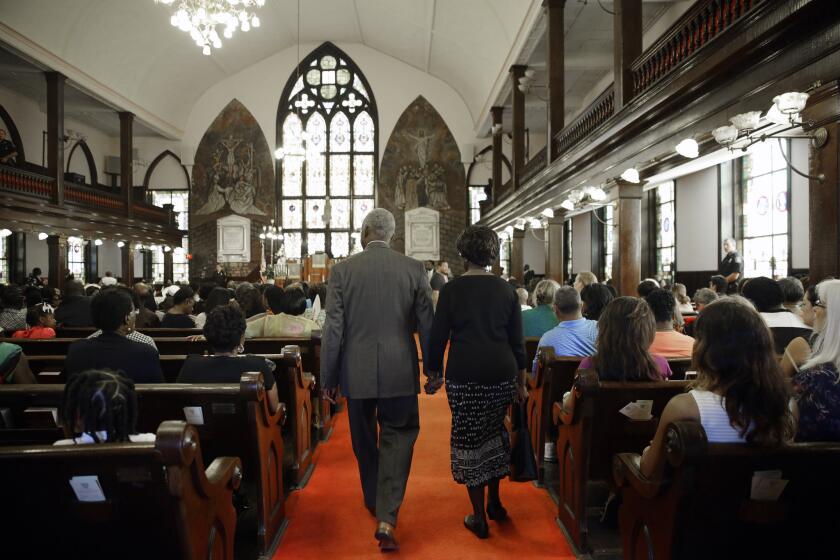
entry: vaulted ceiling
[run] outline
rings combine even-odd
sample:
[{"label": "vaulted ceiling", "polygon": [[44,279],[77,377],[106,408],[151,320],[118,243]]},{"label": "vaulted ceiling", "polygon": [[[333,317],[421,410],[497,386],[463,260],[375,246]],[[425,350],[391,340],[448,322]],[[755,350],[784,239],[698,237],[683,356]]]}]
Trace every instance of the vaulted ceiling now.
[{"label": "vaulted ceiling", "polygon": [[[169,24],[173,8],[155,4],[154,0],[0,0],[0,38],[14,46],[26,44],[25,54],[48,66],[51,60],[60,60],[119,98],[129,100],[169,127],[170,134],[183,129],[192,106],[208,88],[258,61],[299,43],[341,42],[363,44],[402,61],[448,83],[461,95],[476,122],[518,36],[528,13],[540,0],[300,0],[300,31],[298,35],[298,3],[293,0],[268,0],[258,13],[263,25],[246,33],[239,31],[210,56],[204,56],[186,34]],[[285,80],[278,82],[278,96]]]}]

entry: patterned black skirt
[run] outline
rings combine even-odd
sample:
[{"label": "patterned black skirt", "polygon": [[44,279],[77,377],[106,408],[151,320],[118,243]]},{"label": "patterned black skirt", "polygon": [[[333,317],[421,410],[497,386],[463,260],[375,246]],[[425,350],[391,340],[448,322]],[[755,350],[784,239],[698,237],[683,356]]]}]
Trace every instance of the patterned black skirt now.
[{"label": "patterned black skirt", "polygon": [[513,381],[485,385],[471,382],[464,383],[451,381],[446,379],[446,390],[452,417],[451,440],[451,469],[455,482],[469,486],[480,486],[494,479],[503,477],[509,473],[510,443],[504,424],[505,413],[515,396],[516,386]]}]

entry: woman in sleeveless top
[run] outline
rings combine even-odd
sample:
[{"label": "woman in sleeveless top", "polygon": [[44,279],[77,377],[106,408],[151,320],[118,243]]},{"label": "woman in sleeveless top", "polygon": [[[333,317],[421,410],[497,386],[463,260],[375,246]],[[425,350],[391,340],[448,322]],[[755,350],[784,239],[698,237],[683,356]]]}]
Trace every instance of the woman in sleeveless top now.
[{"label": "woman in sleeveless top", "polygon": [[814,306],[818,299],[816,293],[816,285],[811,285],[806,292],[801,318],[805,324],[813,329],[813,333],[809,338],[801,337],[795,337],[786,347],[780,364],[785,375],[789,377],[799,372],[802,365],[810,358],[814,341],[816,336],[822,329],[823,325],[816,314],[818,308]]},{"label": "woman in sleeveless top", "polygon": [[775,358],[772,337],[761,316],[740,298],[725,297],[707,306],[696,322],[693,366],[698,372],[697,384],[689,393],[672,398],[664,409],[654,439],[642,455],[640,469],[647,478],[657,479],[662,476],[665,466],[665,436],[668,425],[674,422],[691,420],[700,422],[710,443],[739,443],[776,444],[793,439],[794,421],[789,407],[790,391]]}]

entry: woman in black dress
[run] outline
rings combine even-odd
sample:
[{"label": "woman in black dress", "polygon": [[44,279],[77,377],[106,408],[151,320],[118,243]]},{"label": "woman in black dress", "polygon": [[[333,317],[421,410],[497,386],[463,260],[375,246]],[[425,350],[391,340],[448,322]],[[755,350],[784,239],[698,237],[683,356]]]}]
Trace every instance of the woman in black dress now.
[{"label": "woman in black dress", "polygon": [[[486,270],[499,254],[499,239],[495,232],[486,226],[470,226],[458,238],[456,246],[465,263],[465,274],[445,285],[441,290],[431,334],[426,364],[429,378],[426,391],[433,394],[440,386],[443,357],[448,342],[450,346],[446,370],[446,390],[452,415],[451,448],[451,468],[455,481],[466,485],[474,512],[465,518],[464,525],[480,538],[488,538],[487,516],[496,521],[504,520],[508,515],[499,498],[499,481],[509,473],[510,445],[504,423],[506,408],[515,399],[523,400],[527,398],[525,371],[526,357],[522,332],[521,310],[513,286]],[[485,488],[487,488],[487,500],[485,509]]]}]

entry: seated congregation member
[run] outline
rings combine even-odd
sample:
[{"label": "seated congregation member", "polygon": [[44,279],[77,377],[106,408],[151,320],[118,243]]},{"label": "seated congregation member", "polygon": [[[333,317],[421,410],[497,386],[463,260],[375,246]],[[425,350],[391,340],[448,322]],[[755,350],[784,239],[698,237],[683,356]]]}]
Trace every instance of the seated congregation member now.
[{"label": "seated congregation member", "polygon": [[649,293],[645,299],[652,311],[656,324],[656,332],[654,340],[649,349],[649,353],[669,358],[691,358],[694,339],[676,331],[674,327],[674,316],[676,301],[672,292],[662,289],[657,289]]},{"label": "seated congregation member", "polygon": [[13,285],[5,286],[2,296],[2,310],[0,310],[0,330],[11,331],[26,329],[27,325],[26,320],[27,310],[24,304],[24,296],[20,287]]},{"label": "seated congregation member", "polygon": [[766,277],[758,277],[748,280],[743,289],[743,296],[752,301],[758,311],[768,327],[773,328],[780,327],[807,328],[801,318],[783,307],[784,297],[782,289],[776,281]]},{"label": "seated congregation member", "polygon": [[106,271],[104,276],[100,280],[100,286],[103,287],[113,286],[117,284],[117,279],[113,275],[112,271]]},{"label": "seated congregation member", "polygon": [[[320,325],[323,326],[326,316],[326,303],[327,283],[318,283],[311,287],[309,293],[309,298],[312,303],[304,313],[304,317],[311,319]],[[320,309],[316,316],[315,311],[315,302],[318,301]]]},{"label": "seated congregation member", "polygon": [[582,302],[582,313],[585,318],[593,321],[597,321],[608,304],[616,297],[613,290],[609,286],[602,284],[590,284],[583,289],[580,293]]},{"label": "seated congregation member", "polygon": [[557,325],[558,321],[553,308],[554,296],[555,292],[560,286],[557,282],[551,279],[542,279],[536,286],[534,290],[533,297],[535,305],[533,309],[526,310],[522,312],[522,320],[523,336],[528,337],[539,337]]},{"label": "seated congregation member", "polygon": [[134,382],[130,379],[116,373],[104,370],[87,370],[76,375],[65,384],[60,407],[62,422],[65,433],[70,438],[57,441],[53,445],[66,445],[123,442],[154,442],[157,436],[152,433],[137,433],[136,426],[137,422],[138,406]]},{"label": "seated congregation member", "polygon": [[[597,322],[583,317],[582,312],[582,303],[580,295],[573,287],[563,286],[555,290],[553,307],[559,322],[557,326],[545,333],[539,341],[538,347],[552,347],[557,356],[577,356],[584,357],[593,355],[598,331]],[[536,371],[536,357],[531,370]]]},{"label": "seated congregation member", "polygon": [[708,287],[710,289],[716,293],[720,296],[725,295],[727,291],[728,285],[725,277],[721,275],[712,275],[710,279]]},{"label": "seated congregation member", "polygon": [[24,302],[27,309],[44,302],[43,295],[40,288],[33,286],[27,286],[23,288]]},{"label": "seated congregation member", "polygon": [[306,297],[301,286],[287,288],[282,294],[282,301],[280,313],[271,315],[265,314],[257,318],[253,318],[247,322],[246,338],[285,337],[310,337],[313,330],[320,330],[320,325],[314,321],[303,316],[306,309]]},{"label": "seated congregation member", "polygon": [[805,291],[802,283],[798,278],[792,277],[786,277],[778,280],[777,282],[782,290],[783,296],[783,306],[791,312],[801,318],[803,310],[802,308]]},{"label": "seated congregation member", "polygon": [[59,289],[48,286],[45,286],[41,288],[42,301],[51,305],[56,310],[61,303],[61,292]]},{"label": "seated congregation member", "polygon": [[157,350],[152,346],[129,339],[127,335],[134,330],[134,323],[136,312],[128,289],[116,287],[103,290],[92,299],[91,306],[91,314],[95,328],[102,331],[100,335],[74,342],[69,346],[65,363],[65,371],[69,380],[72,376],[88,369],[107,369],[121,373],[138,383],[160,383],[164,381]]},{"label": "seated congregation member", "polygon": [[56,323],[53,313],[53,308],[48,304],[42,303],[29,308],[27,312],[27,328],[14,332],[12,338],[40,339],[51,339],[56,337],[55,327]]},{"label": "seated congregation member", "polygon": [[4,342],[0,342],[0,384],[36,384],[37,380],[31,371],[27,359],[20,346],[16,344]]},{"label": "seated congregation member", "polygon": [[85,295],[84,285],[80,281],[74,280],[65,284],[65,292],[63,300],[55,313],[56,322],[63,327],[88,327],[93,326],[91,314],[91,299]]},{"label": "seated congregation member", "polygon": [[[134,292],[125,286],[117,286],[107,289],[112,290],[118,290],[126,294],[131,298],[136,312],[134,325],[130,329],[126,335],[126,339],[148,345],[157,351],[157,347],[153,339],[149,336],[138,331],[136,322],[144,311],[138,304],[139,298],[135,297]],[[86,338],[90,339],[99,337],[103,332],[100,328]],[[153,314],[157,318],[153,312],[148,312]]]},{"label": "seated congregation member", "polygon": [[189,286],[185,286],[178,289],[173,296],[173,305],[166,313],[160,323],[161,328],[195,328],[195,322],[191,315],[195,301],[193,291]]},{"label": "seated congregation member", "polygon": [[147,328],[160,328],[161,322],[155,311],[151,310],[145,303],[146,295],[137,290],[137,284],[131,291],[132,298],[137,314],[135,325],[136,329]]},{"label": "seated congregation member", "polygon": [[464,518],[464,526],[483,540],[489,536],[487,517],[500,522],[508,516],[500,500],[499,483],[509,473],[510,447],[504,423],[507,408],[513,399],[527,400],[526,376],[526,358],[522,328],[522,316],[515,291],[510,284],[485,270],[498,256],[499,242],[497,234],[487,226],[468,226],[456,241],[457,251],[464,258],[466,273],[442,286],[432,328],[426,365],[429,377],[426,390],[432,393],[438,389],[446,345],[450,344],[446,369],[446,392],[452,414],[451,435],[451,467],[454,480],[466,486],[474,512]]},{"label": "seated congregation member", "polygon": [[206,322],[207,313],[220,306],[227,305],[233,298],[233,292],[226,288],[215,286],[211,290],[206,299],[204,307],[205,311],[197,315],[195,319],[196,328],[203,328]]},{"label": "seated congregation member", "polygon": [[25,285],[29,286],[42,287],[46,284],[45,283],[42,277],[42,271],[39,267],[35,267],[30,274],[25,281]]},{"label": "seated congregation member", "polygon": [[789,441],[794,434],[794,420],[789,407],[790,392],[774,356],[772,338],[758,313],[737,299],[727,297],[710,304],[697,319],[697,338],[693,358],[698,375],[695,387],[688,393],[673,397],[664,409],[651,445],[644,450],[641,459],[641,472],[648,478],[657,480],[662,477],[665,466],[665,436],[668,425],[674,421],[692,420],[700,422],[710,443],[748,443],[775,445]]},{"label": "seated congregation member", "polygon": [[[718,299],[718,295],[714,290],[707,288],[700,288],[694,293],[693,300],[698,317],[706,306]],[[686,321],[683,331],[685,335],[693,337],[696,317],[689,317]]]},{"label": "seated congregation member", "polygon": [[815,302],[819,303],[816,285],[810,285],[805,294],[801,318],[805,324],[813,329],[810,336],[802,337],[797,337],[790,341],[786,347],[780,362],[783,373],[789,377],[799,372],[800,368],[811,356],[813,344],[819,332],[823,330],[825,322],[825,314],[823,308],[815,306]]},{"label": "seated congregation member", "polygon": [[586,286],[597,284],[598,282],[597,276],[593,273],[589,271],[582,271],[577,274],[574,281],[573,286],[580,293]]},{"label": "seated congregation member", "polygon": [[676,283],[670,288],[677,302],[679,311],[683,314],[694,314],[695,310],[691,304],[691,300],[687,295],[687,289],[685,285],[680,283]]},{"label": "seated congregation member", "polygon": [[242,374],[248,372],[262,372],[269,404],[273,413],[280,405],[274,375],[275,363],[261,356],[242,354],[246,327],[245,317],[240,309],[235,303],[217,306],[208,313],[203,330],[204,336],[212,349],[214,354],[209,356],[195,355],[188,355],[177,378],[177,383],[239,383]]},{"label": "seated congregation member", "polygon": [[144,307],[153,312],[157,311],[157,303],[154,288],[142,282],[137,282],[133,287]]},{"label": "seated congregation member", "polygon": [[206,311],[206,302],[212,289],[217,286],[216,284],[204,281],[196,290],[197,296],[193,311],[197,315]]},{"label": "seated congregation member", "polygon": [[647,278],[640,283],[637,287],[637,293],[640,298],[644,298],[651,292],[656,289],[660,289],[659,283],[655,280],[651,278]]},{"label": "seated congregation member", "polygon": [[815,328],[818,332],[811,357],[804,363],[792,379],[798,411],[798,429],[796,439],[802,441],[840,441],[840,314],[840,280],[828,280],[820,283],[815,290],[817,296],[813,302],[815,317]]},{"label": "seated congregation member", "polygon": [[656,331],[656,323],[650,307],[643,299],[625,296],[616,298],[607,306],[598,322],[598,333],[596,343],[596,353],[590,358],[583,358],[579,369],[594,369],[602,381],[655,381],[669,378],[673,374],[666,359],[660,356],[651,355],[649,349],[655,337]]},{"label": "seated congregation member", "polygon": [[516,288],[516,292],[520,306],[520,309],[523,311],[529,310],[532,308],[529,304],[529,296],[528,291],[524,288]]},{"label": "seated congregation member", "polygon": [[244,282],[236,287],[235,292],[235,299],[247,319],[266,312],[266,310],[261,299],[261,295],[254,285],[248,282]]}]

